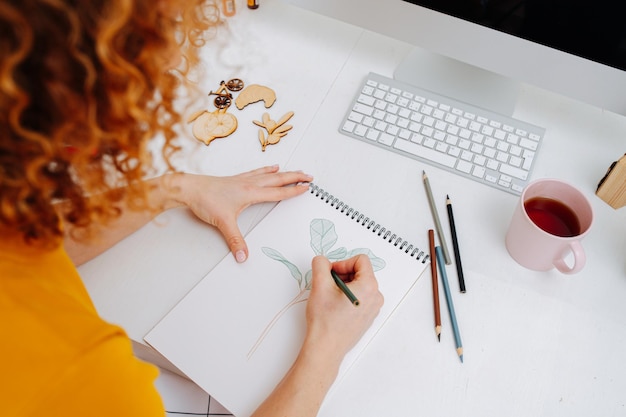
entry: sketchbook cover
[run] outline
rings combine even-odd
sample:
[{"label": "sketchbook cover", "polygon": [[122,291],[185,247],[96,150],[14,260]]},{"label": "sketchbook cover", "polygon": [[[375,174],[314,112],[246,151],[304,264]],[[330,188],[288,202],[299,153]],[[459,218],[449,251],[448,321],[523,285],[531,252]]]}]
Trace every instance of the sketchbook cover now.
[{"label": "sketchbook cover", "polygon": [[330,259],[348,258],[356,253],[367,253],[372,260],[385,302],[373,325],[344,359],[335,385],[340,384],[343,376],[396,308],[427,267],[422,247],[407,252],[408,245],[396,245],[382,228],[373,224],[336,201],[329,203],[316,193],[309,193],[281,202],[245,237],[250,251],[248,260],[240,265],[228,255],[172,309],[145,337],[146,341],[237,417],[249,416],[270,393],[290,367],[297,355],[305,334],[305,310],[312,258],[320,252]]}]

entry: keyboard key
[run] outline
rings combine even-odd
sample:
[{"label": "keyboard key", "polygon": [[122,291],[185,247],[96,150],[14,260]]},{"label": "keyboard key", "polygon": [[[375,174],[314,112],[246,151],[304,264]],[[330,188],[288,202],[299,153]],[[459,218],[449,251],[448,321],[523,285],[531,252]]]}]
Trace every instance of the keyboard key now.
[{"label": "keyboard key", "polygon": [[451,146],[448,151],[447,153],[452,156],[456,158],[457,158],[460,156],[461,150],[460,148],[453,146]]},{"label": "keyboard key", "polygon": [[487,137],[483,143],[483,144],[488,147],[495,148],[499,142],[495,139],[491,137]]},{"label": "keyboard key", "polygon": [[374,92],[373,96],[378,99],[382,99],[386,96],[386,92],[382,90],[378,89]]},{"label": "keyboard key", "polygon": [[458,126],[453,125],[449,125],[447,129],[446,130],[450,135],[454,135],[454,136],[458,135],[460,130]]},{"label": "keyboard key", "polygon": [[375,98],[370,95],[369,95],[362,94],[358,97],[357,102],[364,104],[368,106],[373,106],[376,100]]},{"label": "keyboard key", "polygon": [[441,142],[445,141],[446,135],[444,132],[437,130],[436,130],[433,136],[434,139]]},{"label": "keyboard key", "polygon": [[385,109],[387,106],[387,102],[381,99],[377,100],[376,100],[374,104],[375,109],[381,110],[385,110]]},{"label": "keyboard key", "polygon": [[474,155],[473,153],[466,150],[465,150],[461,152],[461,159],[467,161],[472,161]]},{"label": "keyboard key", "polygon": [[382,121],[378,121],[374,123],[374,128],[380,131],[385,131],[387,128],[388,124]]},{"label": "keyboard key", "polygon": [[377,130],[373,129],[369,129],[365,137],[373,141],[375,141],[378,139],[379,133]]},{"label": "keyboard key", "polygon": [[523,180],[526,180],[528,177],[528,172],[522,169],[506,164],[501,164],[500,167],[500,172],[507,175]]},{"label": "keyboard key", "polygon": [[473,166],[470,162],[463,160],[459,160],[456,169],[464,173],[469,174],[471,171]]},{"label": "keyboard key", "polygon": [[471,143],[469,140],[465,139],[460,139],[458,145],[461,149],[467,150],[470,148],[471,144]]},{"label": "keyboard key", "polygon": [[390,146],[391,146],[395,138],[395,136],[393,136],[387,133],[382,133],[377,141],[385,145]]},{"label": "keyboard key", "polygon": [[398,116],[394,114],[389,114],[385,117],[384,121],[391,124],[396,124],[397,120],[398,120]]},{"label": "keyboard key", "polygon": [[424,146],[428,148],[434,149],[437,143],[438,142],[433,139],[428,137],[426,137],[423,143]]},{"label": "keyboard key", "polygon": [[368,129],[366,126],[362,125],[358,125],[353,131],[354,134],[360,137],[363,137],[366,133]]},{"label": "keyboard key", "polygon": [[509,164],[515,167],[520,167],[522,163],[522,159],[516,156],[511,156],[509,160]]},{"label": "keyboard key", "polygon": [[[387,133],[394,136],[394,137],[398,135],[400,128],[396,126],[392,125],[388,125],[390,126],[387,129]],[[521,159],[520,160],[521,162]]]},{"label": "keyboard key", "polygon": [[493,159],[488,159],[487,162],[487,168],[488,168],[495,171],[496,170],[498,170],[500,163],[497,161]]},{"label": "keyboard key", "polygon": [[474,166],[472,171],[472,175],[478,178],[483,178],[486,172],[486,169],[482,167],[478,166]]},{"label": "keyboard key", "polygon": [[485,157],[492,159],[495,158],[496,154],[496,150],[493,148],[486,148],[483,153]]},{"label": "keyboard key", "polygon": [[415,112],[413,112],[410,117],[410,119],[414,122],[416,122],[421,123],[424,117],[422,114]]},{"label": "keyboard key", "polygon": [[425,138],[423,135],[419,134],[412,134],[410,140],[412,142],[418,144],[422,144],[422,143]]},{"label": "keyboard key", "polygon": [[507,162],[509,158],[509,154],[505,152],[499,151],[496,156],[496,160],[497,160],[502,163],[506,163]]},{"label": "keyboard key", "polygon": [[399,108],[397,105],[393,104],[388,104],[386,111],[391,114],[395,114],[394,115],[398,112]]},{"label": "keyboard key", "polygon": [[409,101],[408,99],[404,97],[399,97],[396,103],[396,104],[401,107],[407,107],[409,103]]},{"label": "keyboard key", "polygon": [[361,123],[364,117],[362,114],[358,113],[353,111],[353,113],[352,111],[348,117],[348,121],[349,120],[356,123]]},{"label": "keyboard key", "polygon": [[351,121],[346,121],[342,127],[343,131],[349,132],[353,132],[354,128],[356,127],[356,123],[355,123]]},{"label": "keyboard key", "polygon": [[519,143],[519,145],[523,147],[534,151],[535,150],[536,150],[538,146],[537,142],[531,140],[526,138],[522,138]]},{"label": "keyboard key", "polygon": [[374,109],[361,103],[356,103],[353,107],[354,111],[362,114],[370,116],[373,113]]},{"label": "keyboard key", "polygon": [[396,101],[398,97],[398,96],[394,94],[388,93],[385,97],[385,101],[389,102],[390,103],[394,103],[394,105]]},{"label": "keyboard key", "polygon": [[405,108],[401,108],[398,112],[398,116],[404,118],[409,118],[411,114],[411,112],[410,110]]},{"label": "keyboard key", "polygon": [[375,119],[382,120],[384,119],[387,114],[383,110],[377,109],[376,108],[372,114],[372,115]]},{"label": "keyboard key", "polygon": [[421,133],[425,136],[432,137],[433,134],[435,130],[428,126],[423,126]]},{"label": "keyboard key", "polygon": [[533,156],[527,156],[529,157],[524,157],[524,161],[522,165],[522,169],[529,171],[532,165],[534,158]]},{"label": "keyboard key", "polygon": [[409,153],[435,162],[449,168],[453,168],[456,163],[456,158],[422,146],[409,142],[401,140],[397,140],[394,144],[393,147]]},{"label": "keyboard key", "polygon": [[401,129],[399,133],[398,134],[399,137],[405,140],[409,140],[410,136],[411,138],[411,133],[409,130],[405,129]]}]

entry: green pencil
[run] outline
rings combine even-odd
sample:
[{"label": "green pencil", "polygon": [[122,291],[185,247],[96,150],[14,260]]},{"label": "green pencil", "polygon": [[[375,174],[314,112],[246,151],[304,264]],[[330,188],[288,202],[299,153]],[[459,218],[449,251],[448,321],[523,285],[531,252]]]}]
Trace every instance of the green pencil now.
[{"label": "green pencil", "polygon": [[337,285],[344,293],[348,298],[354,306],[358,306],[360,303],[358,299],[356,297],[341,278],[340,278],[334,270],[331,270],[331,274],[334,280]]}]

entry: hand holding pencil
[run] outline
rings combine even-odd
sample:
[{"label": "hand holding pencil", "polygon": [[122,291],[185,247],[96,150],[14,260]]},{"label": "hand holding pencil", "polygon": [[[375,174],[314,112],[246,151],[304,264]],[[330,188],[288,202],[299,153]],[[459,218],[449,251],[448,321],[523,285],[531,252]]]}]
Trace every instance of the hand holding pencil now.
[{"label": "hand holding pencil", "polygon": [[[304,343],[325,344],[332,345],[337,354],[343,357],[356,343],[371,324],[378,313],[383,303],[383,297],[378,288],[378,284],[369,258],[365,255],[359,255],[349,259],[332,263],[322,256],[315,257],[312,262],[312,284],[306,310],[307,332]],[[337,275],[359,301],[358,307],[353,304],[332,277],[331,270]]]}]

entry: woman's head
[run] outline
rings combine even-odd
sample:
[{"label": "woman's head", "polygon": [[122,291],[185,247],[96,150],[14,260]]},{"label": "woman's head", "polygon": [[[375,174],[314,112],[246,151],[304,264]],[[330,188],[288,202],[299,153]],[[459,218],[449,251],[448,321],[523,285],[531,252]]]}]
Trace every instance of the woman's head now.
[{"label": "woman's head", "polygon": [[18,230],[28,240],[50,242],[60,235],[60,225],[52,201],[65,201],[64,223],[80,227],[89,226],[92,222],[106,220],[116,215],[111,190],[119,186],[129,186],[124,197],[142,202],[143,188],[137,184],[151,166],[146,141],[158,134],[165,138],[164,159],[176,150],[174,128],[181,118],[174,106],[176,95],[185,84],[185,74],[199,61],[195,50],[203,41],[203,33],[218,22],[218,10],[202,0],[5,0],[0,5],[0,229]]}]

